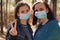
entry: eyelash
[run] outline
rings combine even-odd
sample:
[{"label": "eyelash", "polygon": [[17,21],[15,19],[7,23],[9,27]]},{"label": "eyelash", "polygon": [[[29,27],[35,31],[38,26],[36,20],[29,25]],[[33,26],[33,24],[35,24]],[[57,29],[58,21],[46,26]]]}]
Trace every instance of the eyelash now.
[{"label": "eyelash", "polygon": [[26,10],[27,13],[29,10]]},{"label": "eyelash", "polygon": [[[24,13],[24,11],[21,11],[21,13]],[[29,10],[26,10],[27,13]]]},{"label": "eyelash", "polygon": [[[43,9],[39,9],[40,12],[41,11],[45,9]],[[37,11],[38,11],[38,10],[34,10]]]}]

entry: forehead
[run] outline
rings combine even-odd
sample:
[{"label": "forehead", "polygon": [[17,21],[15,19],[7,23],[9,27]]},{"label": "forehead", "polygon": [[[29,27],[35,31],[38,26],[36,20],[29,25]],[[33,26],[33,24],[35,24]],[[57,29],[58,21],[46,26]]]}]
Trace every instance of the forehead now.
[{"label": "forehead", "polygon": [[26,5],[22,6],[18,9],[21,10],[25,10],[30,8]]},{"label": "forehead", "polygon": [[35,9],[41,8],[45,8],[45,7],[44,3],[39,3],[35,5]]}]

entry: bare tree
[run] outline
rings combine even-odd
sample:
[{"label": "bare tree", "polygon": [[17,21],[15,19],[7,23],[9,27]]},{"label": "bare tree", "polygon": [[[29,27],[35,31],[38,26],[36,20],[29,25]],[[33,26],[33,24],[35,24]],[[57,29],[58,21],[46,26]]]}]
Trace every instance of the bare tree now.
[{"label": "bare tree", "polygon": [[53,9],[54,15],[56,18],[57,13],[56,15],[57,9],[57,0],[51,0],[53,4]]},{"label": "bare tree", "polygon": [[1,33],[3,33],[3,18],[2,7],[2,0],[1,1],[0,5],[1,3]]}]

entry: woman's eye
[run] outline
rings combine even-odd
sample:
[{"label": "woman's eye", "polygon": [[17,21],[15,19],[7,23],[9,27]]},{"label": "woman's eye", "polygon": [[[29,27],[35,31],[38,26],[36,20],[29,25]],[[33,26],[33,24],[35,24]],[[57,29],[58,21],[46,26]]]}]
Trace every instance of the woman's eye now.
[{"label": "woman's eye", "polygon": [[29,10],[26,10],[26,12],[29,12]]},{"label": "woman's eye", "polygon": [[45,9],[40,8],[39,11],[43,11]]},{"label": "woman's eye", "polygon": [[24,13],[24,11],[21,11],[21,13]]}]

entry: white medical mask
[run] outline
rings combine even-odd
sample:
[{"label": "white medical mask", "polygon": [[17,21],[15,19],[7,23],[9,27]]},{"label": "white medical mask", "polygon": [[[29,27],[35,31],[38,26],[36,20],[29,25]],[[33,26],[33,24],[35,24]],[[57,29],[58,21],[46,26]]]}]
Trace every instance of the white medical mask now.
[{"label": "white medical mask", "polygon": [[37,11],[39,12],[35,12],[35,16],[39,19],[44,19],[46,16],[46,12],[44,11]]},{"label": "white medical mask", "polygon": [[25,13],[20,13],[19,18],[19,19],[24,20],[26,20],[30,18],[31,14],[29,11],[28,13],[24,14]]}]

